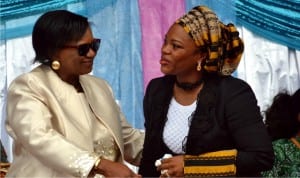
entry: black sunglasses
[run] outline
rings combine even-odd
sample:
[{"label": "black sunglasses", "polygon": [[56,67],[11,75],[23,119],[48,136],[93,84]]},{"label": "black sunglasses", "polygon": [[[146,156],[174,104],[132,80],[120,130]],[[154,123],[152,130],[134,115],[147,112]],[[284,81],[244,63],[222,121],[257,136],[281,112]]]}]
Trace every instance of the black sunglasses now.
[{"label": "black sunglasses", "polygon": [[102,39],[95,39],[90,43],[82,44],[77,46],[67,45],[63,47],[68,48],[77,48],[78,50],[78,54],[81,56],[86,56],[90,49],[91,49],[95,52],[97,52],[100,46],[101,40]]}]

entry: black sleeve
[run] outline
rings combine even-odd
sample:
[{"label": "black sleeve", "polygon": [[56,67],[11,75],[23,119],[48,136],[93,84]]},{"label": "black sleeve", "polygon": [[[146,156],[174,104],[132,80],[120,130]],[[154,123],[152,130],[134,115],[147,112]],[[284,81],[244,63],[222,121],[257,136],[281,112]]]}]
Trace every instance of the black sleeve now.
[{"label": "black sleeve", "polygon": [[225,116],[227,119],[229,129],[234,141],[238,151],[237,159],[236,163],[237,169],[237,174],[248,174],[252,172],[258,172],[266,170],[271,169],[274,161],[274,155],[271,140],[268,134],[261,115],[259,107],[258,107],[256,98],[253,91],[247,83],[241,80],[237,79],[233,79],[228,82],[223,82],[227,84],[223,86],[223,93],[225,100]]},{"label": "black sleeve", "polygon": [[152,141],[153,137],[151,132],[153,132],[154,128],[151,128],[151,120],[153,119],[151,114],[151,110],[153,101],[152,101],[154,98],[153,93],[156,87],[153,86],[153,81],[154,80],[150,81],[147,87],[143,101],[143,107],[144,115],[145,123],[144,121],[145,133],[145,137],[142,156],[141,162],[140,164],[138,173],[142,175],[144,177],[159,177],[160,173],[156,170],[154,163],[156,159],[153,152],[155,148],[153,148],[158,146]]}]

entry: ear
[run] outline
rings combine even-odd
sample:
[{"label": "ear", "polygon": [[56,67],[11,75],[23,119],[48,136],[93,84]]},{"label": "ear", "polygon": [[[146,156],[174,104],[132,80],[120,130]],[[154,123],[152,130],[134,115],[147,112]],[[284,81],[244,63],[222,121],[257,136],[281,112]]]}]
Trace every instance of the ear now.
[{"label": "ear", "polygon": [[205,59],[207,55],[205,53],[201,52],[197,52],[194,57],[195,61],[199,62],[200,60],[200,62],[204,60],[205,60]]},{"label": "ear", "polygon": [[203,61],[199,60],[196,68],[197,71],[201,71],[202,66],[202,62]]},{"label": "ear", "polygon": [[199,53],[199,58],[202,62],[203,61],[208,57],[208,53],[207,52],[203,52],[203,51]]},{"label": "ear", "polygon": [[200,64],[201,68],[203,64],[204,64],[207,57],[207,54],[203,53],[200,53],[198,59],[197,64],[198,62],[198,67]]}]

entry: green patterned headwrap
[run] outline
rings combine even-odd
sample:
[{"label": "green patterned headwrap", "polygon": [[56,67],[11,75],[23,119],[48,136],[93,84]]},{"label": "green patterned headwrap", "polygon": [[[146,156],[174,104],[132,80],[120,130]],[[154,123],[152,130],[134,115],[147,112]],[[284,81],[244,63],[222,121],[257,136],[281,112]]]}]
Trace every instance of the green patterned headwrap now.
[{"label": "green patterned headwrap", "polygon": [[212,10],[207,7],[203,6],[196,6],[186,14],[179,18],[176,23],[182,26],[187,33],[191,36],[197,46],[202,49],[206,49],[208,53],[208,57],[205,62],[203,67],[207,72],[212,73],[217,72],[222,75],[229,75],[233,73],[237,68],[242,56],[244,48],[243,42],[239,36],[239,33],[236,28],[233,24],[224,25],[223,23],[219,21],[217,16]]}]

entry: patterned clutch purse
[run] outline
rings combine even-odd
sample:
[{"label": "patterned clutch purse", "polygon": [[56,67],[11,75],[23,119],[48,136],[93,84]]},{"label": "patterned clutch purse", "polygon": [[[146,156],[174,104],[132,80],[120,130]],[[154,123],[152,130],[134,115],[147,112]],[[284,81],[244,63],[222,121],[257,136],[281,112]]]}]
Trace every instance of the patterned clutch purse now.
[{"label": "patterned clutch purse", "polygon": [[233,149],[231,150],[225,150],[205,153],[197,156],[187,155],[185,155],[184,168],[184,176],[187,177],[220,177],[222,176],[231,177],[236,175],[236,168],[235,161],[236,163],[237,150]]}]

